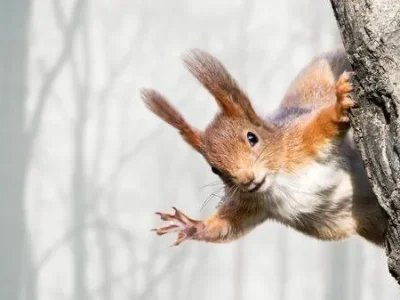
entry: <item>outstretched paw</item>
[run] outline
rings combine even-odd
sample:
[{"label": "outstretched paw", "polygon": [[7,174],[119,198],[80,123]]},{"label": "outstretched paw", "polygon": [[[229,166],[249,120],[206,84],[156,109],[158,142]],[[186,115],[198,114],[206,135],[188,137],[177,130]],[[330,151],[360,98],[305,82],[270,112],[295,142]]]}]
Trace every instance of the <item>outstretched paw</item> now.
[{"label": "outstretched paw", "polygon": [[196,220],[191,219],[174,207],[173,208],[175,212],[172,216],[172,214],[157,212],[156,214],[160,216],[161,220],[166,221],[172,222],[172,224],[167,226],[151,230],[155,231],[157,235],[163,235],[168,233],[177,232],[178,234],[177,240],[171,246],[176,246],[180,244],[184,241],[190,239],[201,239],[201,234],[204,230],[204,225],[202,221]]},{"label": "outstretched paw", "polygon": [[342,122],[346,123],[350,121],[348,115],[349,109],[356,106],[356,102],[348,95],[354,90],[351,80],[355,73],[353,72],[344,72],[339,78],[336,84],[336,95],[337,99],[336,106],[336,117],[338,122]]}]

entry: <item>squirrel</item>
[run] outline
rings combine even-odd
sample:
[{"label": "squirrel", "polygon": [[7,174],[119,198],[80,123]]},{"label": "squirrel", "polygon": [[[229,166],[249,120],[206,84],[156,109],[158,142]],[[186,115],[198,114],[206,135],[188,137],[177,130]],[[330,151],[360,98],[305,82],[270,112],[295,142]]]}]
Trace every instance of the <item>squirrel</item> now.
[{"label": "squirrel", "polygon": [[202,50],[192,49],[183,56],[183,61],[188,70],[213,96],[219,107],[220,111],[204,131],[197,129],[188,123],[175,107],[171,105],[163,95],[152,89],[141,89],[141,95],[147,107],[156,115],[179,131],[185,141],[205,158],[212,170],[224,183],[225,193],[223,200],[213,214],[204,220],[191,219],[173,206],[174,214],[156,212],[163,221],[168,221],[170,225],[153,229],[158,235],[176,232],[178,236],[173,245],[178,245],[187,239],[217,243],[226,243],[239,238],[267,220],[274,220],[312,237],[322,240],[338,241],[357,234],[378,246],[382,246],[387,218],[379,205],[370,185],[359,153],[354,143],[348,113],[356,104],[351,95],[353,91],[352,77],[354,73],[344,50],[338,49],[321,55],[311,61],[292,82],[277,110],[267,118],[262,118],[256,112],[248,97],[225,67],[217,58]]}]

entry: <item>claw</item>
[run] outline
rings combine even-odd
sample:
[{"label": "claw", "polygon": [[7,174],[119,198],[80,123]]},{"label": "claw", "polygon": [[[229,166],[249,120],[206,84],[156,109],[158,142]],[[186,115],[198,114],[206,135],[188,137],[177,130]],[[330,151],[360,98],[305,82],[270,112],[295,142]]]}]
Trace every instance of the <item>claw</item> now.
[{"label": "claw", "polygon": [[180,229],[180,226],[176,225],[171,225],[163,227],[156,229],[155,229],[150,230],[156,232],[157,235],[163,235],[167,233],[174,232],[176,232],[179,227]]},{"label": "claw", "polygon": [[171,247],[180,245],[183,241],[187,239],[187,235],[183,232],[179,232],[177,240],[171,245]]},{"label": "claw", "polygon": [[352,82],[350,81],[351,77],[356,74],[353,72],[344,72],[339,78],[336,84],[336,90],[337,104],[336,102],[337,120],[340,122],[345,122],[345,123],[349,122],[349,118],[347,114],[350,108],[356,107],[356,102],[348,95],[354,90]]},{"label": "claw", "polygon": [[175,216],[167,213],[156,212],[155,214],[160,216],[161,220],[166,221],[171,221],[175,220]]},{"label": "claw", "polygon": [[349,79],[350,78],[354,77],[356,73],[353,71],[348,71],[347,74],[349,75]]},{"label": "claw", "polygon": [[174,232],[178,232],[177,240],[170,246],[175,246],[179,245],[184,241],[188,239],[193,239],[197,236],[198,232],[202,230],[202,222],[200,221],[194,220],[190,218],[180,211],[175,207],[172,207],[174,211],[173,216],[172,214],[157,212],[155,213],[164,221],[169,221],[174,222],[174,224],[167,226],[154,229],[152,231],[156,232],[157,235],[162,235]]},{"label": "claw", "polygon": [[174,209],[176,218],[180,220],[181,221],[186,224],[192,223],[195,221],[191,219],[184,214],[175,207],[171,207]]}]

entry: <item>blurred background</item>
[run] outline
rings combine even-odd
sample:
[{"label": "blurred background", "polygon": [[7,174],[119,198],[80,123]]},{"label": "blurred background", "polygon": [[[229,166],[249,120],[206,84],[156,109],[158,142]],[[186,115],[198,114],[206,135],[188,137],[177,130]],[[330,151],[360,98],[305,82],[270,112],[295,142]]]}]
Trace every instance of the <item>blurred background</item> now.
[{"label": "blurred background", "polygon": [[396,299],[399,290],[387,271],[384,251],[357,238],[341,243],[319,242],[273,222],[265,223],[240,241],[224,245],[187,242],[176,248],[169,248],[175,236],[158,237],[149,231],[160,224],[153,212],[169,211],[173,204],[195,218],[204,218],[213,211],[221,195],[221,184],[209,185],[217,180],[201,157],[187,146],[175,131],[146,110],[138,95],[140,87],[152,87],[166,94],[194,125],[203,128],[218,110],[211,97],[182,66],[180,55],[188,48],[199,47],[217,56],[246,89],[259,112],[265,115],[277,106],[290,82],[303,66],[316,54],[340,46],[340,39],[329,1],[301,0],[268,1],[258,0],[203,1],[187,0],[162,1],[136,0],[14,0],[0,2],[0,139],[3,143],[0,152],[0,300],[61,300],[142,300],[231,299],[236,300],[289,299]]}]

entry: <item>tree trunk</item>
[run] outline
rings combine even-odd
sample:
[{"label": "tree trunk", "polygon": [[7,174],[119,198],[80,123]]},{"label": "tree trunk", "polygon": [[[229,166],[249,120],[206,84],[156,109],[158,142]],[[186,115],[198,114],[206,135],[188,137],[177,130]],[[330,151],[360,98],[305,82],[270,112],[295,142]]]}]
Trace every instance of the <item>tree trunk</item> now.
[{"label": "tree trunk", "polygon": [[354,132],[355,140],[362,156],[367,173],[374,191],[381,206],[388,216],[388,225],[385,237],[385,244],[390,272],[400,284],[400,124],[399,120],[400,102],[400,2],[396,0],[368,0],[350,1],[330,0],[341,31],[342,37],[349,59],[356,74],[357,88],[356,97],[359,103],[359,108],[352,110],[351,121]]},{"label": "tree trunk", "polygon": [[82,228],[82,230],[78,230],[72,244],[72,249],[74,269],[73,277],[74,283],[74,300],[88,300],[87,279],[87,269],[88,261],[86,231],[84,227],[87,220],[87,189],[85,153],[86,124],[88,117],[89,85],[90,71],[91,69],[90,62],[88,34],[88,4],[86,3],[82,10],[82,42],[83,56],[81,64],[82,66],[82,75],[79,74],[78,62],[74,56],[72,59],[72,74],[76,96],[76,119],[73,132],[74,146],[73,172],[72,177],[71,193],[72,197],[71,218],[73,223],[73,227]]},{"label": "tree trunk", "polygon": [[277,248],[278,258],[279,280],[280,280],[279,285],[278,295],[277,299],[282,300],[286,300],[288,295],[287,291],[288,287],[288,283],[290,279],[289,272],[289,262],[290,256],[288,249],[288,239],[286,231],[282,231],[278,236],[278,240],[276,250]]},{"label": "tree trunk", "polygon": [[25,178],[28,161],[27,139],[24,130],[24,121],[27,79],[26,69],[28,57],[27,40],[30,9],[29,2],[24,0],[0,1],[0,136],[1,145],[0,149],[0,238],[1,242],[0,253],[0,299],[14,300],[19,299],[19,295],[21,279],[21,269],[22,256],[25,246],[26,230],[24,206]]},{"label": "tree trunk", "polygon": [[74,300],[83,300],[87,299],[86,271],[87,265],[87,249],[84,225],[86,221],[86,212],[85,197],[86,193],[84,171],[84,159],[85,107],[86,106],[84,102],[87,99],[81,99],[79,96],[78,99],[83,100],[82,103],[78,104],[78,110],[77,123],[75,124],[74,135],[74,149],[75,151],[73,167],[72,190],[72,205],[71,214],[73,226],[82,229],[77,231],[75,239],[73,240],[72,247],[74,266]]},{"label": "tree trunk", "polygon": [[[363,291],[364,284],[365,262],[368,260],[365,256],[364,249],[361,243],[364,241],[357,241],[350,250],[351,250],[351,255],[349,259],[352,265],[351,274],[351,279],[349,275],[348,281],[349,289],[351,292],[351,299],[365,299]],[[380,276],[378,275],[374,281],[374,288],[376,283],[380,280]],[[373,297],[373,299],[379,299],[382,297]],[[374,274],[380,274],[378,272],[374,272]]]},{"label": "tree trunk", "polygon": [[326,282],[325,296],[324,299],[327,300],[334,300],[338,299],[345,300],[349,299],[348,291],[349,287],[348,284],[349,280],[347,272],[349,263],[348,256],[348,247],[340,243],[335,243],[329,246],[328,254],[327,258],[328,264]]},{"label": "tree trunk", "polygon": [[87,251],[84,225],[86,221],[86,207],[85,203],[86,198],[86,194],[84,162],[84,139],[85,131],[86,109],[86,105],[84,97],[76,97],[82,102],[78,103],[78,113],[74,131],[74,153],[75,151],[73,166],[72,191],[72,204],[71,215],[73,222],[73,226],[78,228],[82,227],[82,230],[78,230],[72,244],[74,265],[74,300],[83,300],[87,299],[86,281]]}]

